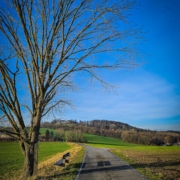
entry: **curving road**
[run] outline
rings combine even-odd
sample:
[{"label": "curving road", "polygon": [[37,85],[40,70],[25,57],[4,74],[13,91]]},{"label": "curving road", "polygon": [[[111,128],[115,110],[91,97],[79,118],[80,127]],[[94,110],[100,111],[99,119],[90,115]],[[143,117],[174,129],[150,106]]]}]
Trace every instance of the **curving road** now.
[{"label": "curving road", "polygon": [[75,180],[145,180],[146,178],[122,160],[104,148],[96,148],[87,146],[83,146],[86,148],[86,152],[85,156],[84,161]]}]

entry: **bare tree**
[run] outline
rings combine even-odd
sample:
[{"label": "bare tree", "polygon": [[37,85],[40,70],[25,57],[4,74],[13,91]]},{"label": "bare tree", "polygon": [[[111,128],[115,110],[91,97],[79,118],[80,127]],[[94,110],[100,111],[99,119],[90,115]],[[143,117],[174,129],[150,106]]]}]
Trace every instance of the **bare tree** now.
[{"label": "bare tree", "polygon": [[[107,84],[97,75],[95,70],[103,69],[112,70],[117,68],[132,67],[136,65],[134,59],[137,54],[135,47],[135,39],[139,38],[139,29],[131,27],[127,20],[130,11],[136,3],[131,0],[75,0],[1,0],[0,5],[0,31],[1,35],[0,58],[0,75],[1,79],[0,92],[0,110],[3,111],[1,120],[6,119],[10,123],[12,130],[1,128],[1,132],[8,134],[18,140],[25,158],[24,163],[24,170],[23,179],[37,174],[37,145],[41,119],[55,107],[68,102],[68,101],[56,98],[59,89],[67,90],[67,88],[73,87],[73,83],[70,79],[74,73],[81,71],[86,72],[99,81],[104,85]],[[24,114],[26,108],[30,115],[30,128],[27,129]],[[25,91],[30,98],[28,103],[23,102],[22,95]],[[22,82],[28,86],[28,88],[22,86]],[[116,52],[116,58],[112,55]]]}]

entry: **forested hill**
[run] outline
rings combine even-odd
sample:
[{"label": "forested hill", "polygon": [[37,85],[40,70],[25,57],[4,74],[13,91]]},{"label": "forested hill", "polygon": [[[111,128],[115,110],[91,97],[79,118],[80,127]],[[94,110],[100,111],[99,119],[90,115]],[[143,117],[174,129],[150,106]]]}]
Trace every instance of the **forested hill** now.
[{"label": "forested hill", "polygon": [[79,120],[81,121],[71,120],[59,120],[57,119],[50,122],[45,122],[41,123],[41,127],[48,128],[63,128],[72,129],[76,127],[76,126],[79,127],[83,126],[91,128],[92,127],[100,129],[109,130],[132,130],[143,131],[147,131],[147,130],[131,126],[131,125],[122,122],[107,120],[97,120],[85,121]]},{"label": "forested hill", "polygon": [[145,129],[137,128],[122,122],[105,120],[80,121],[72,120],[61,120],[57,119],[50,122],[42,122],[41,125],[42,128],[50,128],[55,129],[62,132],[73,131],[84,133],[87,133],[96,135],[112,137],[121,139],[126,142],[145,144],[152,144],[161,145],[166,143],[167,144],[178,144],[180,141],[180,132],[178,131],[163,131],[165,132],[159,131],[153,131]]},{"label": "forested hill", "polygon": [[[80,128],[96,128],[99,130],[111,130],[115,131],[117,130],[128,131],[132,131],[132,130],[140,132],[157,132],[153,130],[152,130],[135,127],[130,125],[126,123],[121,122],[112,120],[97,120],[85,121],[79,120],[81,121],[73,120],[66,120],[56,119],[49,122],[43,122],[41,123],[41,127],[48,128],[56,129],[58,128],[62,128],[66,130],[70,130]],[[166,131],[163,132],[175,133],[179,133],[180,135],[180,131],[177,131],[170,130]]]}]

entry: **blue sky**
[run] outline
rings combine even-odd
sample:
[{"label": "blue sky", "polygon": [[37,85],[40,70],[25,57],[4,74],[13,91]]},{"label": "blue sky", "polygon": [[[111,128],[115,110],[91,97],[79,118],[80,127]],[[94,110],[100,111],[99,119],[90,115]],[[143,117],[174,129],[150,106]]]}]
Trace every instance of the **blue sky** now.
[{"label": "blue sky", "polygon": [[100,84],[96,82],[92,82],[84,77],[79,77],[77,84],[80,85],[78,91],[69,94],[68,97],[73,102],[75,109],[67,108],[64,113],[57,117],[64,119],[91,120],[94,119],[104,119],[120,121],[138,127],[156,130],[180,130],[180,52],[179,48],[180,36],[180,13],[179,9],[180,5],[180,0],[139,0],[139,7],[133,11],[131,19],[134,23],[137,23],[143,26],[144,31],[148,32],[144,35],[146,39],[141,48],[146,54],[144,57],[146,61],[143,65],[134,69],[117,71],[102,74],[103,78],[117,87],[109,91],[102,88]]},{"label": "blue sky", "polygon": [[[66,119],[87,120],[100,119],[113,120],[127,123],[133,126],[154,130],[180,130],[180,48],[179,42],[180,42],[180,0],[137,0],[139,5],[137,8],[132,10],[132,17],[128,20],[141,26],[145,32],[144,36],[146,40],[139,48],[145,53],[144,58],[146,61],[140,66],[133,69],[122,69],[108,72],[102,71],[97,72],[103,79],[115,87],[112,89],[104,89],[99,82],[93,81],[82,73],[78,74],[74,78],[76,86],[76,91],[73,92],[69,91],[64,98],[70,99],[75,108],[66,107],[59,113],[53,113],[43,119],[43,121],[50,121],[56,118]],[[28,87],[24,85],[19,87],[22,98],[27,104],[30,101],[27,97],[26,92],[22,91]],[[99,56],[98,56],[98,58],[104,58]]]}]

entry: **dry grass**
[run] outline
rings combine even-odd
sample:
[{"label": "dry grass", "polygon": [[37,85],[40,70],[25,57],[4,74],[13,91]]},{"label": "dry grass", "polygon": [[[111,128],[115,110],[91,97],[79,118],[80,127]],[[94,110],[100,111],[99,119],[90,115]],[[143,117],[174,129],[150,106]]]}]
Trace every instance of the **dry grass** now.
[{"label": "dry grass", "polygon": [[[57,154],[50,158],[38,164],[38,176],[33,178],[28,179],[30,180],[73,180],[75,177],[78,171],[82,161],[84,154],[84,148],[74,143],[66,143],[68,144],[72,147],[71,149]],[[2,180],[18,180],[22,179],[22,169],[20,169],[20,170],[12,172],[13,176],[14,177],[10,177],[8,173],[7,173],[4,175]],[[62,159],[63,154],[68,153],[66,152],[70,152],[70,157],[67,157],[68,161],[69,159],[69,164],[65,164],[67,165],[64,167],[59,166],[55,165],[54,164],[61,159]]]},{"label": "dry grass", "polygon": [[[69,165],[76,164],[77,159],[78,155],[82,150],[83,148],[80,146],[76,144],[72,143],[67,143],[72,146],[72,149],[65,151],[65,152],[56,154],[56,155],[49,159],[39,164],[38,169],[38,175],[39,179],[47,179],[45,178],[59,179],[61,175],[62,174],[69,169]],[[62,158],[63,154],[67,153],[68,152],[70,152],[70,157],[67,157],[67,160],[68,158],[70,164],[66,164],[66,166],[65,167],[54,165],[54,163],[58,161]],[[82,159],[79,161],[82,162]],[[69,170],[72,171],[72,169]]]},{"label": "dry grass", "polygon": [[4,175],[1,180],[17,180],[22,179],[20,175],[24,172],[23,171],[21,168],[20,170],[14,171],[13,170],[9,176],[9,173],[4,174]]},{"label": "dry grass", "polygon": [[137,148],[125,149],[116,149],[112,150],[112,152],[124,159],[127,162],[143,174],[150,180],[180,180],[180,148],[176,147],[156,147],[152,148],[152,147],[139,149]]}]

